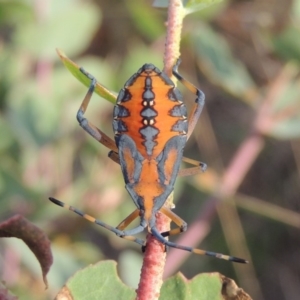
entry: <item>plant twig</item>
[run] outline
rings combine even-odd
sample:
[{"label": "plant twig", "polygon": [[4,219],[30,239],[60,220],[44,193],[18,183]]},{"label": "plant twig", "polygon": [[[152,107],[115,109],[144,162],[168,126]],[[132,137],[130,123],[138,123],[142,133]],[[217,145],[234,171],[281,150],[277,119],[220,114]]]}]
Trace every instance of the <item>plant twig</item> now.
[{"label": "plant twig", "polygon": [[[154,300],[159,298],[161,288],[163,281],[163,274],[165,265],[166,255],[165,246],[159,242],[150,234],[147,235],[147,244],[145,252],[139,285],[137,291],[137,295],[136,299],[141,300]],[[181,0],[170,0],[168,12],[167,31],[164,56],[164,71],[170,78],[172,75],[172,68],[179,56],[180,40],[183,17],[184,17],[184,9]],[[160,213],[157,213],[157,227],[160,232],[168,231],[170,228],[170,219]],[[165,204],[166,206],[171,207],[173,200],[173,194],[172,192]]]},{"label": "plant twig", "polygon": [[184,15],[184,9],[182,5],[182,0],[170,0],[169,5],[168,14],[167,29],[167,33],[165,45],[164,60],[164,72],[170,77],[172,77],[172,69],[175,63],[180,56],[180,42],[181,36],[182,26]]},{"label": "plant twig", "polygon": [[[158,299],[160,294],[160,289],[163,282],[162,275],[164,271],[166,256],[165,246],[158,241],[149,233],[147,236],[147,244],[146,249],[144,254],[143,265],[141,271],[141,275],[139,284],[137,292],[137,300],[151,300]],[[160,213],[157,213],[157,221],[156,225],[158,230],[161,232],[169,231],[170,227],[170,221],[167,217]],[[167,205],[173,202],[173,192],[167,201]]]}]

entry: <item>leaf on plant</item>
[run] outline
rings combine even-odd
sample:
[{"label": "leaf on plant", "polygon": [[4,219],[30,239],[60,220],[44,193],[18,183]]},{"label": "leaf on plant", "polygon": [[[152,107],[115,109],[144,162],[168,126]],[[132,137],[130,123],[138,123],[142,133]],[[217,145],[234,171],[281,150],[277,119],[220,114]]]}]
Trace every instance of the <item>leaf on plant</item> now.
[{"label": "leaf on plant", "polygon": [[230,47],[225,39],[203,23],[194,34],[192,39],[198,54],[199,66],[203,73],[215,84],[221,87],[234,96],[243,100],[252,105],[256,97],[256,87],[252,79],[246,69],[245,66],[233,57]]},{"label": "leaf on plant", "polygon": [[169,0],[154,0],[152,4],[153,7],[162,8],[167,8],[169,4]]},{"label": "leaf on plant", "polygon": [[100,25],[102,15],[99,6],[89,1],[53,1],[49,7],[47,15],[39,25],[35,22],[22,22],[22,26],[15,31],[14,40],[17,46],[21,48],[25,52],[29,51],[32,57],[41,58],[53,59],[55,54],[52,49],[56,46],[61,47],[73,55],[77,55],[83,51],[89,46],[97,31]]},{"label": "leaf on plant", "polygon": [[[223,0],[182,0],[183,6],[184,7],[187,9],[187,13],[190,13],[198,11],[217,3],[221,2]],[[154,0],[152,5],[154,6],[152,7],[167,8],[169,5],[169,0]]]},{"label": "leaf on plant", "polygon": [[[135,291],[131,288],[127,286],[119,279],[116,268],[116,262],[112,261],[103,261],[93,265],[91,265],[86,268],[79,271],[69,280],[56,297],[57,300],[63,299],[70,300],[94,300],[99,299],[104,300],[135,299]],[[236,285],[234,281],[218,273],[208,273],[200,274],[189,280],[184,277],[180,272],[178,274],[166,280],[162,287],[159,300],[192,300],[196,299],[207,300],[251,300],[251,297]]]},{"label": "leaf on plant", "polygon": [[149,3],[142,1],[134,2],[129,0],[126,4],[129,12],[132,14],[132,20],[139,31],[144,38],[148,38],[151,40],[158,39],[165,30],[164,24],[160,21],[160,17],[155,11],[148,8]]},{"label": "leaf on plant", "polygon": [[216,4],[220,2],[222,2],[222,0],[184,0],[183,3],[185,8],[187,8],[190,13],[193,12],[201,10],[210,6]]},{"label": "leaf on plant", "polygon": [[0,237],[15,237],[23,240],[24,242],[30,249],[34,254],[38,260],[41,266],[43,278],[44,282],[47,288],[47,281],[46,276],[53,262],[53,259],[49,240],[42,230],[36,226],[20,215],[16,215],[1,223],[0,224]]},{"label": "leaf on plant", "polygon": [[[80,67],[66,56],[62,50],[57,49],[57,52],[60,58],[65,66],[72,74],[77,79],[86,86],[89,87],[91,83],[91,80],[80,71]],[[105,99],[115,104],[116,100],[117,94],[111,91],[99,83],[97,81],[96,85],[95,90],[96,93]]]},{"label": "leaf on plant", "polygon": [[[285,139],[299,138],[300,134],[300,102],[299,98],[300,90],[300,80],[298,76],[298,72],[295,72],[293,78],[291,75],[287,81],[287,84],[282,94],[278,98],[275,102],[271,112],[270,111],[271,116],[270,116],[273,125],[268,134],[276,138]],[[294,68],[297,66],[293,66]]]},{"label": "leaf on plant", "polygon": [[200,274],[196,276],[190,280],[186,279],[180,272],[174,276],[170,278],[165,281],[162,287],[160,296],[159,300],[179,300],[183,299],[188,300],[198,299],[205,300],[251,300],[250,296],[245,293],[242,289],[238,288],[234,281],[218,273],[206,273]]},{"label": "leaf on plant", "polygon": [[195,299],[208,300],[222,300],[221,292],[222,288],[222,283],[218,273],[206,274],[201,274],[194,277],[193,279],[189,280],[184,277],[182,273],[178,273],[165,281],[162,287],[160,296],[159,300],[178,300],[182,299],[189,300]]},{"label": "leaf on plant", "polygon": [[57,300],[61,299],[84,300],[97,300],[99,299],[104,300],[135,299],[135,294],[134,290],[123,283],[118,276],[116,266],[116,262],[112,261],[103,261],[93,265],[91,265],[86,268],[79,271],[71,278],[70,278],[66,284],[56,297]]},{"label": "leaf on plant", "polygon": [[257,130],[264,134],[271,136],[278,139],[287,139],[298,138],[300,135],[300,103],[299,99],[300,87],[300,83],[298,65],[294,63],[289,63],[284,67],[276,80],[270,86],[266,96],[266,104],[262,105],[268,105],[267,109],[263,109],[261,114],[256,122],[256,126]]},{"label": "leaf on plant", "polygon": [[296,26],[291,26],[287,28],[284,31],[279,34],[275,34],[272,38],[273,45],[276,52],[282,57],[287,60],[295,60],[299,62],[300,54],[300,39],[298,38],[300,34],[300,29]]}]

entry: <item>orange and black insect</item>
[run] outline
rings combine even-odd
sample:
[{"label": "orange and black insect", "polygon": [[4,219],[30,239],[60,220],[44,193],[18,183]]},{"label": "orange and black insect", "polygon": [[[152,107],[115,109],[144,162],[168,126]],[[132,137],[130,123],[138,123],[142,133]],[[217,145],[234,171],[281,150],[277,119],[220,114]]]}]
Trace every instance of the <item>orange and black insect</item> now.
[{"label": "orange and black insect", "polygon": [[[246,263],[246,260],[213,252],[193,248],[176,244],[164,238],[168,236],[186,231],[188,224],[164,205],[174,188],[175,181],[178,175],[194,174],[205,170],[206,165],[183,157],[183,151],[187,140],[194,129],[203,107],[205,98],[203,92],[187,81],[177,72],[179,61],[173,68],[173,75],[192,92],[196,95],[195,106],[188,117],[185,105],[182,101],[181,94],[169,77],[152,64],[145,64],[126,82],[123,89],[119,92],[113,114],[113,128],[115,136],[115,142],[85,118],[84,115],[96,85],[96,79],[81,68],[80,71],[92,80],[90,87],[77,114],[77,119],[82,128],[98,141],[112,150],[109,155],[112,159],[120,164],[124,178],[126,188],[138,209],[132,213],[116,227],[111,226],[84,213],[77,209],[51,197],[50,200],[56,204],[66,208],[91,221],[113,232],[120,237],[136,242],[144,247],[145,241],[135,237],[137,233],[141,232],[146,228],[158,241],[167,246],[176,248],[202,255],[206,255],[241,263]],[[156,227],[156,212],[161,212],[170,218],[178,227],[167,232],[160,233]],[[182,159],[197,166],[186,170],[179,170]],[[140,224],[133,229],[125,230],[131,222],[140,216]]]}]

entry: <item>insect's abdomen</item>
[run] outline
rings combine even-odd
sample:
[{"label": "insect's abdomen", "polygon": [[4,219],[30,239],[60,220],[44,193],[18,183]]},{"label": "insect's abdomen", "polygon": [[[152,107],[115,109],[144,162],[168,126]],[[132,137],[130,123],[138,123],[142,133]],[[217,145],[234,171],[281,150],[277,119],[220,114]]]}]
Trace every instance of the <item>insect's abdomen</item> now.
[{"label": "insect's abdomen", "polygon": [[146,64],[134,75],[129,79],[122,90],[120,91],[114,111],[114,119],[113,126],[117,144],[119,136],[124,134],[128,135],[135,143],[137,149],[144,158],[156,158],[164,148],[166,144],[172,137],[180,135],[185,135],[187,131],[187,124],[186,109],[181,100],[181,94],[174,86],[173,82],[163,73],[158,70],[153,64]]}]

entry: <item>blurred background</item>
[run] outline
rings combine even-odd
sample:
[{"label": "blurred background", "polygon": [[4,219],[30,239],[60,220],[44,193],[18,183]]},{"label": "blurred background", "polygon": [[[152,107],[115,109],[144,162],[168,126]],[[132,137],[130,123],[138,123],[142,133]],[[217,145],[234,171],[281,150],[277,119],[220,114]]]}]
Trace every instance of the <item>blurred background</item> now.
[{"label": "blurred background", "polygon": [[[120,167],[107,158],[108,150],[94,140],[77,125],[76,114],[87,89],[64,68],[54,49],[61,48],[67,56],[94,75],[100,83],[118,93],[126,80],[146,62],[151,62],[161,69],[165,38],[166,10],[151,7],[152,1],[81,0],[49,1],[11,0],[0,2],[0,221],[19,213],[44,230],[51,240],[54,262],[48,276],[49,288],[45,291],[38,262],[23,242],[16,239],[0,239],[0,274],[9,289],[22,299],[52,299],[69,278],[78,270],[100,260],[111,259],[117,261],[119,274],[125,283],[136,289],[142,261],[141,249],[137,245],[118,238],[113,234],[49,202],[47,197],[52,196],[81,209],[112,225],[118,225],[135,207],[125,189]],[[300,0],[277,0],[249,1],[236,0],[223,2],[187,16],[184,22],[181,47],[182,61],[180,72],[206,93],[206,105],[200,121],[186,147],[185,156],[208,163],[207,173],[178,179],[175,188],[175,212],[195,228],[192,236],[188,234],[184,244],[243,257],[251,261],[248,266],[235,266],[229,262],[191,255],[179,265],[181,250],[170,251],[166,272],[168,276],[180,270],[188,279],[201,272],[219,272],[233,279],[255,299],[299,299],[300,291],[300,138],[300,83],[299,78],[300,46]],[[86,117],[112,137],[112,104],[94,94]],[[195,96],[180,86],[188,107],[192,106]],[[217,209],[215,204],[219,200],[223,200]]]}]

